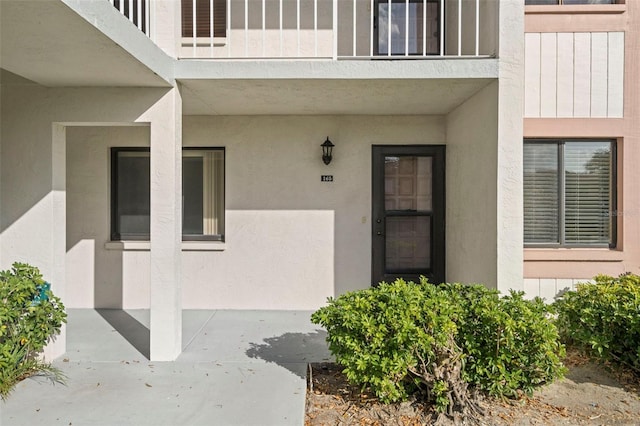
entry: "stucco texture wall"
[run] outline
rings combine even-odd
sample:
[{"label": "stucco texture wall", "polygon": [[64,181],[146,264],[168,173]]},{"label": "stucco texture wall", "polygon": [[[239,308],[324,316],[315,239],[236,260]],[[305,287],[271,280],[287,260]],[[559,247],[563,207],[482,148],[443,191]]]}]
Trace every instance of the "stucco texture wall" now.
[{"label": "stucco texture wall", "polygon": [[497,288],[497,263],[498,249],[496,239],[498,222],[497,215],[497,153],[498,147],[497,124],[497,82],[482,90],[447,116],[447,229],[447,277],[449,281],[482,283],[490,287]]},{"label": "stucco texture wall", "polygon": [[[226,195],[226,230],[224,250],[183,250],[183,308],[315,309],[325,303],[326,297],[369,286],[371,262],[371,146],[375,144],[441,144],[445,142],[444,117],[279,116],[213,117],[184,117],[183,146],[225,147]],[[89,307],[94,303],[117,304],[121,296],[124,308],[146,307],[148,303],[148,251],[107,250],[103,244],[108,241],[108,151],[111,146],[149,145],[145,128],[96,127],[67,129],[67,211],[68,241],[67,266],[68,288],[74,292],[73,305]],[[329,166],[322,164],[320,145],[328,135],[336,145],[333,160]],[[322,183],[321,174],[333,174],[334,183]],[[82,203],[93,198],[95,208],[87,210]]]}]

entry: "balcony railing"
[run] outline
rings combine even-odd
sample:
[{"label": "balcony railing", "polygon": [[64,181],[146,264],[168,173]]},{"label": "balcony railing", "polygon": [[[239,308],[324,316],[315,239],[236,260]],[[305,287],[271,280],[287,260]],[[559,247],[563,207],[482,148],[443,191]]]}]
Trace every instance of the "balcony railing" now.
[{"label": "balcony railing", "polygon": [[[181,48],[178,54],[181,58],[267,59],[272,58],[366,59],[422,59],[444,57],[484,57],[496,55],[498,2],[494,0],[181,0]],[[109,0],[116,8],[145,34],[150,35],[150,0]],[[154,22],[171,22],[164,19],[154,19]],[[155,13],[163,12],[160,7]]]},{"label": "balcony railing", "polygon": [[149,27],[150,29],[150,0],[109,0],[117,10],[130,20],[134,25],[148,36],[150,36]]},{"label": "balcony railing", "polygon": [[179,55],[184,58],[318,58],[341,59],[353,58],[422,59],[437,57],[471,57],[490,56],[494,54],[496,42],[497,1],[493,0],[182,0],[182,48]]}]

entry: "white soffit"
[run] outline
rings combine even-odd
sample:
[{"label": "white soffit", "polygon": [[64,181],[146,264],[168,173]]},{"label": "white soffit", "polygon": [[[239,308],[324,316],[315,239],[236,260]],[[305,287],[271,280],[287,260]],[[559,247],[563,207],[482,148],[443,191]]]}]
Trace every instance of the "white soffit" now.
[{"label": "white soffit", "polygon": [[494,80],[489,79],[389,80],[295,80],[228,80],[222,81],[200,80],[182,80],[183,111],[184,115],[288,115],[292,114],[313,115],[353,114],[358,115],[439,115],[448,113]]},{"label": "white soffit", "polygon": [[[170,86],[173,65],[171,60],[141,32],[114,9],[108,1],[68,1],[71,7],[59,0],[0,0],[0,67],[45,86],[128,86],[165,87]],[[145,64],[126,50],[146,52]],[[111,32],[115,37],[111,38],[101,31]]]},{"label": "white soffit", "polygon": [[262,62],[228,61],[177,61],[175,75],[182,87],[184,115],[248,115],[333,114],[382,115],[446,114],[484,87],[497,79],[497,63],[496,59],[466,60],[433,59],[429,60],[381,61],[266,61]]}]

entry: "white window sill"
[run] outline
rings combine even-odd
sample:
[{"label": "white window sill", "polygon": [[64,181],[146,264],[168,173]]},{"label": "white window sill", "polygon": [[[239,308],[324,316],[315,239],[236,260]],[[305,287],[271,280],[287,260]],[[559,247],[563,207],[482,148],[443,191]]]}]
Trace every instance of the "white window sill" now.
[{"label": "white window sill", "polygon": [[[226,243],[221,241],[183,241],[181,247],[181,251],[224,251],[226,248]],[[108,250],[135,251],[150,251],[150,241],[109,241],[104,244],[104,248]]]}]

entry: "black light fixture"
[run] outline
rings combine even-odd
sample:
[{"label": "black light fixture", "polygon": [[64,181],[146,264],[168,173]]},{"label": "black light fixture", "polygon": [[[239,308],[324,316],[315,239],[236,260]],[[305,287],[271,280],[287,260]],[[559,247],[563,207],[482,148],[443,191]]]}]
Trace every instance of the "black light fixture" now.
[{"label": "black light fixture", "polygon": [[327,138],[325,142],[321,144],[323,154],[322,157],[323,162],[327,165],[331,163],[332,157],[332,150],[335,145],[330,141],[328,137]]}]

